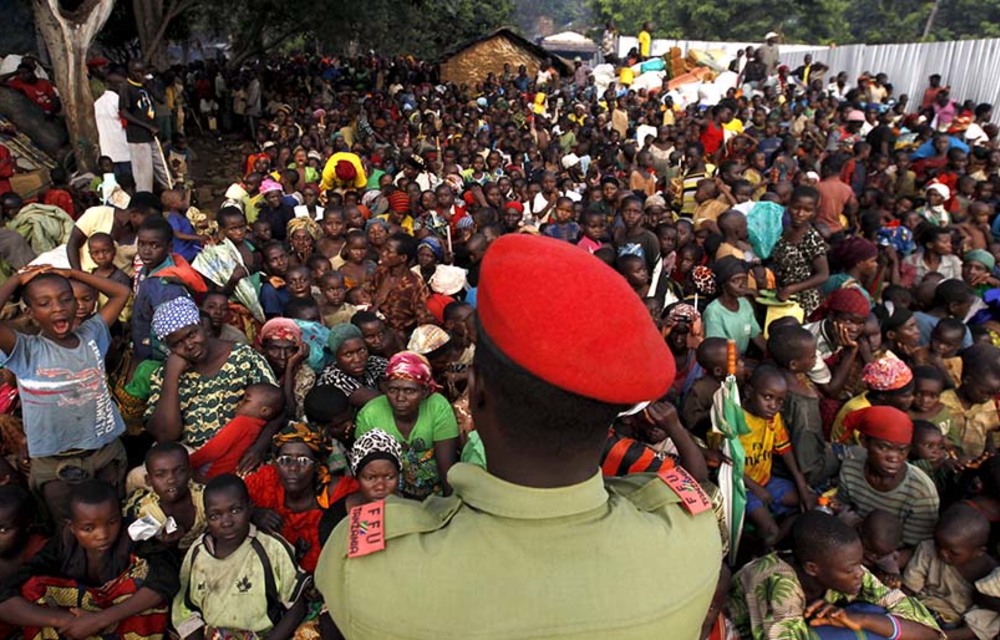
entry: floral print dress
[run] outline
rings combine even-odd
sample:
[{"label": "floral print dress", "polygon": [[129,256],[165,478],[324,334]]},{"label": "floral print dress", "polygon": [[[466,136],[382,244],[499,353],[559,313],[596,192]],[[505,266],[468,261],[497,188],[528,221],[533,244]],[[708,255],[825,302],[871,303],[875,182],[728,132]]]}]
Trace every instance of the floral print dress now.
[{"label": "floral print dress", "polygon": [[[779,239],[772,252],[772,258],[779,286],[786,286],[802,282],[813,276],[813,261],[826,253],[826,246],[822,237],[814,228],[810,227],[799,242],[793,243],[784,235]],[[798,300],[807,318],[820,306],[821,298],[819,289],[813,288],[798,292]]]}]

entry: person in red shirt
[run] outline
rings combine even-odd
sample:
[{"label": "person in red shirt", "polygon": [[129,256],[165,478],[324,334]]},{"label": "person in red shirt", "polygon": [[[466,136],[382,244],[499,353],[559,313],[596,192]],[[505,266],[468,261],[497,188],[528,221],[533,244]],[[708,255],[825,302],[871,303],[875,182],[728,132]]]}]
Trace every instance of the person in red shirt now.
[{"label": "person in red shirt", "polygon": [[10,87],[22,93],[36,104],[48,115],[56,115],[61,109],[61,102],[52,83],[45,79],[40,78],[35,74],[33,62],[23,61],[14,73],[1,78]]},{"label": "person in red shirt", "polygon": [[75,221],[77,218],[75,203],[68,189],[68,178],[65,170],[60,167],[55,167],[50,172],[50,177],[54,186],[46,191],[42,199],[42,204],[56,206],[63,210]]},{"label": "person in red shirt", "polygon": [[710,118],[700,137],[700,141],[703,145],[706,156],[713,159],[714,164],[718,162],[717,156],[721,150],[724,140],[724,130],[723,125],[732,120],[732,111],[728,106],[722,105],[717,105],[713,110]]}]

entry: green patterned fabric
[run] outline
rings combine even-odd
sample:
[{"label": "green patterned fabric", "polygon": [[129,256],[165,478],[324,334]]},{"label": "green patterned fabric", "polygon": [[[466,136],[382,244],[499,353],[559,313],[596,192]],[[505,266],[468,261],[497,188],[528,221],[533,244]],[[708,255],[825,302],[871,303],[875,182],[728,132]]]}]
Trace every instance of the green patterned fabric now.
[{"label": "green patterned fabric", "polygon": [[[808,604],[794,568],[784,557],[772,552],[748,564],[733,577],[726,610],[729,617],[739,630],[741,638],[751,638],[755,640],[814,640],[818,637],[811,629],[803,614]],[[827,602],[844,605],[854,602],[864,602],[879,606],[900,619],[911,621],[938,630],[938,626],[930,612],[918,600],[906,596],[902,591],[885,586],[865,568],[861,589],[857,595],[852,596],[829,590],[823,598]]]},{"label": "green patterned fabric", "polygon": [[[180,377],[179,401],[183,424],[182,442],[197,449],[210,439],[230,420],[234,417],[237,404],[247,386],[261,382],[276,384],[276,380],[264,357],[247,345],[235,344],[228,359],[214,376],[203,376],[194,371],[187,371]],[[152,373],[150,381],[151,388],[146,415],[147,421],[152,414],[161,394],[164,370],[160,369]]]}]

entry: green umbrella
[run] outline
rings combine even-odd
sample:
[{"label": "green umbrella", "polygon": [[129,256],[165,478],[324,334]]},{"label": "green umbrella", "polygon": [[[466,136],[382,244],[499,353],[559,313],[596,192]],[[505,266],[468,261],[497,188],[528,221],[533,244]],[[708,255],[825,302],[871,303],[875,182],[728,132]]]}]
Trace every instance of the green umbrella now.
[{"label": "green umbrella", "polygon": [[722,437],[721,450],[727,459],[719,467],[719,487],[722,495],[725,523],[729,533],[729,555],[730,563],[735,562],[741,536],[747,501],[747,493],[744,479],[745,453],[739,437],[750,432],[745,420],[735,374],[736,364],[736,353],[735,342],[729,340],[729,360],[728,375],[714,395],[711,413],[712,431]]}]

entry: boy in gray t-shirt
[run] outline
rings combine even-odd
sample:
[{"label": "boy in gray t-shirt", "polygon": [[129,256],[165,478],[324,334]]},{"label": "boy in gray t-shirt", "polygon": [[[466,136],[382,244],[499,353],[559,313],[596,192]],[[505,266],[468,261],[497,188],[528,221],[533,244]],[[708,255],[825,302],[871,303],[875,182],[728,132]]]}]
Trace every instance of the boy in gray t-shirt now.
[{"label": "boy in gray t-shirt", "polygon": [[[44,500],[56,522],[61,524],[68,515],[69,483],[91,478],[100,478],[120,486],[125,472],[124,450],[118,438],[124,431],[124,423],[111,397],[105,370],[104,358],[110,343],[109,326],[117,320],[129,297],[128,287],[110,280],[78,271],[58,269],[47,266],[25,268],[0,286],[0,306],[7,302],[19,287],[30,317],[40,329],[38,336],[21,333],[0,323],[0,363],[17,377],[28,452],[31,462],[29,484]],[[90,285],[109,299],[99,313],[76,325],[77,304],[68,278]]]}]

